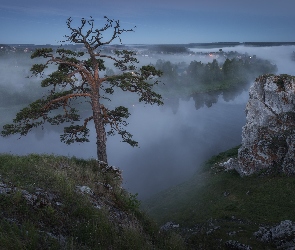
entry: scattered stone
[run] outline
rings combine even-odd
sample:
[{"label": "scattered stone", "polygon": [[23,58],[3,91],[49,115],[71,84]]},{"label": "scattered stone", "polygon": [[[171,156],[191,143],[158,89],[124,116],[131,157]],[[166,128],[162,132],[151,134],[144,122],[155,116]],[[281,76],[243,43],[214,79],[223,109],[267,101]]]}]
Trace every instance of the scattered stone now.
[{"label": "scattered stone", "polygon": [[121,177],[122,171],[121,169],[120,171],[120,169],[110,165],[107,165],[105,162],[99,161],[98,160],[99,166],[102,172],[109,172],[114,173]]},{"label": "scattered stone", "polygon": [[170,221],[170,222],[165,223],[164,225],[160,227],[160,230],[165,231],[171,230],[172,229],[179,228],[179,224],[176,224]]},{"label": "scattered stone", "polygon": [[113,189],[111,185],[110,184],[106,184],[104,185],[107,189],[112,190]]},{"label": "scattered stone", "polygon": [[9,187],[5,184],[4,183],[0,183],[0,194],[9,194],[13,192],[13,189]]},{"label": "scattered stone", "polygon": [[44,233],[49,236],[49,237],[54,239],[58,241],[61,246],[64,247],[66,246],[66,237],[60,234],[58,235],[57,236],[52,233],[48,232],[40,231],[39,229],[39,232]]},{"label": "scattered stone", "polygon": [[217,230],[220,229],[220,226],[214,226],[207,231],[206,232],[207,235],[211,234]]},{"label": "scattered stone", "polygon": [[237,232],[235,231],[230,232],[228,234],[229,236],[233,236],[237,234]]},{"label": "scattered stone", "polygon": [[29,205],[31,205],[36,208],[38,207],[42,207],[50,205],[52,201],[56,200],[57,196],[51,193],[45,192],[42,189],[38,188],[34,189],[37,191],[35,193],[31,193],[26,190],[20,189],[16,187],[8,187],[8,184],[2,183],[1,181],[0,186],[0,194],[4,194],[9,195],[18,192],[20,192],[22,196],[26,201]]},{"label": "scattered stone", "polygon": [[254,236],[259,240],[266,243],[273,243],[276,245],[277,249],[289,249],[287,250],[295,249],[295,223],[289,220],[281,221],[282,222],[278,225],[273,227],[260,227],[258,231],[254,233]]},{"label": "scattered stone", "polygon": [[252,247],[249,246],[245,244],[243,244],[237,241],[233,240],[228,240],[230,241],[225,242],[225,247],[226,245],[227,249],[242,250],[252,250]]},{"label": "scattered stone", "polygon": [[227,171],[235,169],[236,162],[237,160],[233,158],[229,158],[226,162],[220,163],[219,162],[219,166],[224,168],[225,171]]},{"label": "scattered stone", "polygon": [[93,195],[94,193],[91,189],[90,187],[86,186],[76,186],[76,190],[82,193],[86,194]]},{"label": "scattered stone", "polygon": [[[90,201],[94,208],[107,211],[108,220],[120,230],[123,228],[135,230],[145,233],[143,226],[133,212],[126,209],[117,204],[117,201],[114,197],[113,189],[121,191],[124,195],[124,189],[120,186],[122,181],[118,174],[122,172],[118,168],[104,166],[108,177],[114,178],[110,185],[105,179],[103,182],[96,182],[95,192],[89,187],[85,185],[77,186],[75,187],[75,191],[83,196]],[[45,206],[53,205],[52,206],[56,213],[63,213],[63,208],[64,204],[58,200],[60,198],[52,192],[46,191],[33,185],[30,185],[30,192],[24,189],[21,189],[15,186],[11,183],[5,183],[0,180],[0,197],[6,195],[12,195],[16,193],[32,208],[37,209],[41,209]],[[44,222],[40,220],[40,228],[39,232],[46,235],[46,237],[50,237],[58,240],[62,247],[64,248],[67,240],[67,230],[61,226],[61,228],[53,228],[49,232],[48,228],[44,227]],[[10,223],[14,223],[18,226],[22,226],[22,221],[18,218],[18,214],[12,215],[17,218],[5,218],[6,214],[2,211],[0,214],[6,220]],[[173,224],[172,228],[176,228],[180,225]]]},{"label": "scattered stone", "polygon": [[223,193],[224,198],[225,197],[226,197],[230,195],[230,193],[226,191]]},{"label": "scattered stone", "polygon": [[28,204],[33,205],[34,205],[37,199],[37,196],[34,194],[32,194],[25,190],[21,190],[22,196],[24,197]]},{"label": "scattered stone", "polygon": [[98,203],[94,203],[96,204],[93,204],[96,209],[101,209],[102,208],[101,205],[98,204]]}]

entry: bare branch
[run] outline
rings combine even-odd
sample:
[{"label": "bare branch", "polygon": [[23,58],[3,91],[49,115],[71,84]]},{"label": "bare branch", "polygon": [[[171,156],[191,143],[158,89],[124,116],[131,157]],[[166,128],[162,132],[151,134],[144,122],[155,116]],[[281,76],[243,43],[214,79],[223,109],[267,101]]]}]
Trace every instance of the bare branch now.
[{"label": "bare branch", "polygon": [[[120,36],[122,33],[127,32],[133,31],[133,29],[121,29],[119,20],[114,20],[109,18],[105,16],[106,22],[103,28],[97,29],[94,30],[94,21],[93,19],[86,21],[86,19],[82,18],[81,21],[81,26],[78,28],[73,28],[72,25],[72,20],[70,17],[67,21],[67,26],[71,31],[71,35],[67,36],[64,36],[68,39],[66,40],[75,43],[80,43],[84,44],[88,51],[93,51],[99,47],[99,46],[106,45],[110,44],[112,41],[118,38],[121,44],[122,42]],[[103,37],[102,35],[105,31],[109,29],[109,28],[113,28],[113,33],[110,39],[106,41],[102,41]],[[87,23],[89,27],[84,36],[83,31],[83,30],[86,24]]]}]

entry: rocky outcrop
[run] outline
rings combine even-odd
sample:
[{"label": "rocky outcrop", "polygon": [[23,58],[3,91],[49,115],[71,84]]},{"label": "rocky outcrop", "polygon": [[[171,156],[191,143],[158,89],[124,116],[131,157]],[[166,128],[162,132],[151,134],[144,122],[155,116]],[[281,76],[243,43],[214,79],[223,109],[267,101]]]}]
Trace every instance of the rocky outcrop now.
[{"label": "rocky outcrop", "polygon": [[243,128],[242,137],[242,144],[239,150],[238,157],[238,166],[235,167],[241,175],[248,175],[262,171],[266,173],[280,172],[288,174],[295,174],[295,82],[295,78],[287,75],[265,75],[256,79],[253,85],[250,89],[249,98],[246,108],[246,124]]},{"label": "rocky outcrop", "polygon": [[259,240],[265,243],[271,243],[275,245],[277,249],[295,249],[295,241],[294,237],[295,231],[295,223],[289,220],[284,220],[286,221],[281,221],[280,224],[272,227],[260,227],[258,231],[254,233],[254,236]]}]

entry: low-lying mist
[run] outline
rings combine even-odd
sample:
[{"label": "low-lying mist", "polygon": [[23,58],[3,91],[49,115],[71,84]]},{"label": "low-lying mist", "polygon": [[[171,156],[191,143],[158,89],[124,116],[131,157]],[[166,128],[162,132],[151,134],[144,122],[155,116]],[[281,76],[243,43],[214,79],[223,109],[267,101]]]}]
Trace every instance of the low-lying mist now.
[{"label": "low-lying mist", "polygon": [[[132,101],[124,95],[115,97],[116,104],[127,100],[131,115],[128,120],[129,124],[127,130],[134,135],[134,139],[139,142],[139,148],[132,148],[128,144],[120,143],[120,136],[108,137],[107,148],[109,163],[123,170],[124,185],[130,192],[139,194],[139,198],[144,199],[161,190],[183,181],[193,174],[202,163],[211,156],[241,143],[241,135],[242,127],[245,123],[245,106],[248,99],[248,87],[245,91],[239,92],[233,100],[226,102],[222,96],[217,97],[217,102],[210,107],[204,106],[196,109],[195,99],[183,100],[174,100],[172,105],[170,100],[166,100],[166,105],[158,107],[140,104]],[[46,126],[44,130],[38,128],[25,137],[13,136],[6,138],[0,138],[0,152],[17,154],[40,153],[55,154],[85,158],[96,158],[95,134],[92,128],[89,143],[68,145],[61,143],[59,139],[59,133],[63,128]],[[29,68],[35,62],[27,58],[0,58],[0,72],[2,76],[0,81],[1,91],[6,93],[7,100],[1,102],[0,112],[1,118],[1,125],[9,123],[15,114],[24,104],[34,100],[38,96],[42,94],[42,89],[38,90],[39,81],[24,77],[29,74]],[[221,48],[225,51],[237,51],[269,60],[278,66],[278,73],[285,73],[294,75],[295,62],[290,59],[291,53],[295,50],[295,46],[265,47],[249,47],[240,46],[236,47]],[[145,63],[154,63],[160,58],[173,62],[172,58],[177,58],[177,62],[203,59],[200,57],[177,55],[172,56],[164,55],[157,55],[153,58],[144,57]],[[9,103],[9,99],[16,96],[17,101]],[[217,47],[209,51],[219,51]],[[35,86],[28,89],[27,86]],[[25,99],[20,100],[20,96]]]},{"label": "low-lying mist", "polygon": [[[120,136],[108,137],[107,149],[109,163],[123,170],[124,184],[131,192],[139,193],[140,198],[146,198],[151,194],[184,180],[195,172],[197,166],[214,154],[240,144],[241,127],[245,124],[244,108],[247,92],[243,92],[238,103],[234,101],[227,103],[221,100],[215,105],[210,108],[204,107],[196,110],[193,100],[187,101],[180,101],[177,114],[173,113],[172,109],[168,107],[152,107],[139,104],[130,109],[131,115],[129,122],[128,131],[132,132],[135,140],[139,141],[139,148],[133,148],[124,143],[120,143]],[[19,140],[17,135],[6,138],[1,138],[0,151],[20,154],[37,153],[49,153],[86,158],[96,158],[96,145],[94,139],[90,143],[66,145],[59,141],[59,128],[47,127],[43,131],[39,128]],[[93,132],[90,137],[95,138]]]},{"label": "low-lying mist", "polygon": [[[229,47],[224,47],[221,49],[225,52],[236,51],[240,53],[248,53],[250,56],[255,55],[260,58],[268,60],[273,63],[277,65],[278,69],[278,74],[287,74],[294,75],[295,73],[295,62],[291,60],[291,53],[295,50],[295,46],[275,46],[263,47],[247,46],[239,45],[241,46]],[[190,49],[194,52],[203,52],[218,51],[218,49],[202,49],[192,48],[194,49]]]}]

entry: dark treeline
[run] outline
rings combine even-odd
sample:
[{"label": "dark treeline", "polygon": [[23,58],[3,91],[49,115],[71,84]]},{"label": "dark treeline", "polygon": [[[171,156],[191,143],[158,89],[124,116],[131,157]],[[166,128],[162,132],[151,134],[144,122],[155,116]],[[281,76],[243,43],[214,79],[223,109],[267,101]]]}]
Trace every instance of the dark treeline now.
[{"label": "dark treeline", "polygon": [[[204,106],[211,107],[215,102],[216,104],[220,95],[226,101],[232,100],[244,90],[248,88],[250,82],[255,80],[259,75],[273,73],[277,72],[277,66],[266,60],[260,59],[255,56],[250,56],[246,54],[242,55],[238,53],[229,52],[225,57],[219,58],[221,63],[214,58],[212,62],[206,63],[199,61],[193,61],[189,64],[183,63],[173,63],[169,61],[158,60],[155,67],[163,72],[161,80],[164,84],[158,87],[165,98],[165,104],[170,106],[174,112],[177,112],[179,103],[179,98],[186,100],[193,99],[195,103],[195,108],[198,109]],[[224,55],[221,50],[218,54]]]},{"label": "dark treeline", "polygon": [[180,45],[174,44],[176,45],[171,44],[171,45],[164,44],[161,44],[157,45],[152,45],[148,46],[148,50],[152,52],[159,53],[167,54],[184,53],[188,53],[190,52],[188,48],[187,49],[184,45],[178,44]]},{"label": "dark treeline", "polygon": [[229,89],[239,85],[240,86],[248,83],[257,77],[262,74],[275,73],[277,70],[277,66],[271,63],[267,60],[259,59],[255,56],[250,56],[244,55],[243,57],[230,59],[226,58],[222,64],[215,59],[207,64],[200,61],[193,61],[188,65],[185,63],[171,63],[170,61],[158,60],[155,67],[163,72],[162,80],[164,84],[161,88],[173,94],[189,95],[195,93],[201,93],[219,90]]},{"label": "dark treeline", "polygon": [[[247,53],[241,54],[235,51],[225,52],[221,49],[215,52],[190,52],[190,54],[204,58],[212,58],[212,62],[206,63],[194,60],[189,63],[182,62],[176,63],[161,59],[156,62],[155,67],[164,73],[160,80],[165,84],[159,84],[157,91],[161,92],[165,99],[165,103],[178,103],[178,101],[172,101],[171,98],[179,98],[186,99],[192,97],[196,102],[196,108],[200,107],[204,104],[210,106],[217,101],[221,94],[225,100],[229,100],[233,99],[235,95],[241,92],[248,84],[261,74],[271,73],[275,73],[277,69],[276,65],[271,64],[269,61],[260,59],[255,56],[249,56]],[[31,61],[29,57],[33,48],[28,45],[16,46],[0,45],[1,70],[2,78],[1,82],[3,86],[0,91],[0,103],[1,107],[6,107],[14,105],[26,104],[32,101],[32,98],[41,97],[44,91],[35,80],[26,77],[30,76],[30,71]],[[185,52],[184,47],[179,45],[149,46],[157,51],[161,51],[161,54],[171,54]],[[106,75],[112,75],[114,70],[107,68]],[[14,75],[5,74],[13,68]],[[18,88],[14,86],[19,83]],[[293,52],[292,58],[295,56]]]}]

